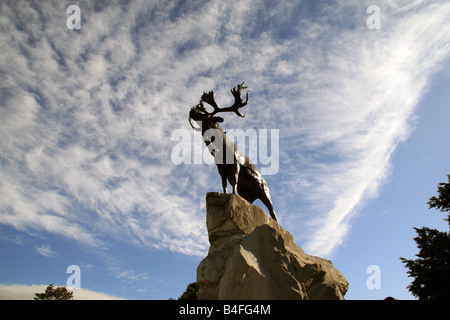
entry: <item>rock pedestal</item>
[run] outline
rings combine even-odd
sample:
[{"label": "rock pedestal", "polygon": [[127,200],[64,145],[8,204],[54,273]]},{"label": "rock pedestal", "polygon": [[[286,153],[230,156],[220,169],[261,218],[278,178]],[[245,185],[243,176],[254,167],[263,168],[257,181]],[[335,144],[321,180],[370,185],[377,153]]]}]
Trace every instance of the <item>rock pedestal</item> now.
[{"label": "rock pedestal", "polygon": [[228,299],[233,300],[262,299],[325,299],[342,300],[348,288],[348,283],[343,275],[336,269],[331,261],[306,254],[302,249],[295,244],[293,236],[272,219],[259,207],[251,204],[238,195],[214,193],[207,193],[207,224],[210,246],[208,255],[199,265],[197,271],[197,282],[199,286],[197,294],[197,299]]}]

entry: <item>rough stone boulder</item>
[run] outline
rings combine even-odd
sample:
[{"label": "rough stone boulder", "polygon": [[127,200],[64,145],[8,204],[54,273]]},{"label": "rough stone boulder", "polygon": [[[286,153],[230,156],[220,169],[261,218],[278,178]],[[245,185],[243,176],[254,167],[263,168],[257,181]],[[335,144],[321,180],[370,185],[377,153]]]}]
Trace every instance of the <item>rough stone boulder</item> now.
[{"label": "rough stone boulder", "polygon": [[239,196],[234,194],[211,193],[207,193],[207,226],[210,244],[208,256],[199,264],[197,271],[197,280],[199,287],[197,294],[198,299],[306,299],[343,299],[348,287],[348,283],[343,275],[336,269],[331,261],[306,254],[302,249],[295,244],[293,236],[272,219],[259,207],[251,204]]}]

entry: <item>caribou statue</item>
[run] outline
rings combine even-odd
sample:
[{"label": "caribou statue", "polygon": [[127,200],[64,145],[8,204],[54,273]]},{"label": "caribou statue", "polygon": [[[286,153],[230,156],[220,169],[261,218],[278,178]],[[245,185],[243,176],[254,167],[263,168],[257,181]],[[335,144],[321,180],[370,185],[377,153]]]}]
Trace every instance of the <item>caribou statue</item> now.
[{"label": "caribou statue", "polygon": [[[268,209],[271,217],[275,220],[277,219],[270,196],[270,192],[266,182],[256,166],[249,159],[226,135],[219,124],[225,120],[221,117],[215,115],[224,112],[233,112],[238,116],[243,118],[245,116],[240,113],[239,109],[247,105],[249,98],[249,93],[247,90],[245,102],[242,100],[241,91],[246,88],[243,83],[230,90],[235,100],[233,105],[225,108],[219,108],[214,99],[214,92],[203,93],[199,104],[191,108],[189,115],[189,123],[193,129],[201,132],[206,145],[213,156],[222,180],[223,193],[227,193],[227,179],[233,188],[233,194],[237,193],[252,204],[256,199],[260,199]],[[205,102],[214,108],[212,112],[208,112],[203,103]],[[195,121],[199,127],[195,128],[192,121]]]}]

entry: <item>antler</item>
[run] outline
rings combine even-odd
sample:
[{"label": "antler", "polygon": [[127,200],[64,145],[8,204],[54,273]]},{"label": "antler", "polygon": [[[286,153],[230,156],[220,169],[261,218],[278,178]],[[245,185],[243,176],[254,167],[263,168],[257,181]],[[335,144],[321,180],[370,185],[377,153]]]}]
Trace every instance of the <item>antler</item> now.
[{"label": "antler", "polygon": [[[246,98],[245,102],[242,101],[241,94],[242,90],[248,88],[244,86],[245,81],[241,84],[238,84],[236,88],[231,89],[231,92],[235,99],[235,101],[233,105],[229,107],[223,108],[219,108],[216,103],[214,99],[214,93],[215,92],[211,91],[207,93],[204,92],[201,98],[200,104],[196,106],[204,112],[208,114],[209,118],[216,114],[222,112],[234,112],[240,117],[246,117],[243,115],[238,110],[248,104],[249,96],[249,90],[246,94]],[[202,101],[207,103],[215,109],[212,113],[207,113],[202,103]]]}]

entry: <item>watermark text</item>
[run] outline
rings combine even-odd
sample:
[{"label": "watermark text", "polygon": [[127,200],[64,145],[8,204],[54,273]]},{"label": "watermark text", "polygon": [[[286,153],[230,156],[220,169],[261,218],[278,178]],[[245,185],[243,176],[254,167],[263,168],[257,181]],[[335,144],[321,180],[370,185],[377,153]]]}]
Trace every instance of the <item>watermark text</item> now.
[{"label": "watermark text", "polygon": [[273,175],[277,173],[279,169],[279,129],[249,129],[245,130],[241,129],[227,129],[225,136],[222,131],[218,129],[206,129],[203,135],[197,131],[182,129],[172,131],[171,140],[177,142],[173,147],[171,153],[171,159],[173,163],[177,165],[184,164],[232,164],[236,161],[244,161],[237,156],[235,160],[234,144],[254,163],[259,167],[262,175]]}]

